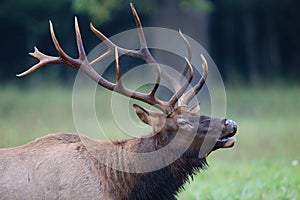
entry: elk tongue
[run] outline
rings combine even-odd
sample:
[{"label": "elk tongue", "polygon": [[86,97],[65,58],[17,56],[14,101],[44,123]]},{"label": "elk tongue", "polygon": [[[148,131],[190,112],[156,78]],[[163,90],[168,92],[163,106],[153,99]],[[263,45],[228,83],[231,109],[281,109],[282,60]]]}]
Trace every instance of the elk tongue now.
[{"label": "elk tongue", "polygon": [[236,139],[232,137],[227,137],[229,138],[218,139],[215,145],[212,150],[213,150],[213,151],[218,149],[221,148],[230,148],[234,146]]},{"label": "elk tongue", "polygon": [[219,141],[223,144],[223,147],[221,148],[230,148],[234,146],[236,139],[233,137],[228,137],[230,138],[226,138]]}]

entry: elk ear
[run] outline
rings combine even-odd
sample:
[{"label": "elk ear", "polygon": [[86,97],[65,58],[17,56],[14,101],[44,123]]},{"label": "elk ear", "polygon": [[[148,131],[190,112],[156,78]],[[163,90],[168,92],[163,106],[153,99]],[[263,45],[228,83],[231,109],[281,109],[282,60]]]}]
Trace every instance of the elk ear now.
[{"label": "elk ear", "polygon": [[151,125],[151,121],[150,112],[144,108],[136,104],[133,104],[133,106],[135,110],[137,115],[140,119],[140,120],[149,125]]}]

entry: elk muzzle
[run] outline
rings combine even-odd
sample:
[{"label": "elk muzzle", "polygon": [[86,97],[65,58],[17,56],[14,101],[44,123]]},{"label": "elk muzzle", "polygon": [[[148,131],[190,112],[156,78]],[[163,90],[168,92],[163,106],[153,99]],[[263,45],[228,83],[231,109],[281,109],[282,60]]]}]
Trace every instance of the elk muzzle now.
[{"label": "elk muzzle", "polygon": [[236,140],[233,136],[235,135],[237,131],[237,127],[236,123],[232,120],[229,120],[225,119],[224,121],[223,128],[222,132],[220,136],[216,141],[216,143],[213,148],[212,151],[216,150],[220,148],[230,148],[234,146]]}]

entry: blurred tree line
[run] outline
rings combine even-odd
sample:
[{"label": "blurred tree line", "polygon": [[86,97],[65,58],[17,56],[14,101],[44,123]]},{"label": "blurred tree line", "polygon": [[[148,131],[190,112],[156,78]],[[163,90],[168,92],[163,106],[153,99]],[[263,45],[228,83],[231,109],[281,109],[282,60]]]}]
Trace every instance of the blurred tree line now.
[{"label": "blurred tree line", "polygon": [[[167,17],[176,15],[172,9],[168,9],[170,6],[182,11],[183,15],[195,14],[195,20],[185,22],[191,24],[196,29],[206,26],[206,36],[200,43],[205,46],[220,70],[225,80],[248,83],[271,81],[278,81],[299,82],[298,75],[300,71],[300,39],[298,35],[300,31],[300,12],[298,12],[300,1],[296,0],[197,0],[176,0],[172,1],[164,0],[142,1],[132,0],[141,16],[144,26],[154,26],[153,21],[159,21],[160,13],[164,13]],[[88,27],[89,21],[93,21],[96,26],[101,26],[101,30],[109,36],[124,30],[135,27],[129,7],[129,0],[30,0],[26,1],[22,0],[11,1],[7,0],[1,0],[0,5],[1,40],[0,59],[1,57],[0,77],[3,83],[16,81],[15,75],[35,63],[35,60],[26,54],[33,50],[33,46],[38,46],[41,51],[56,55],[49,35],[48,20],[52,20],[59,40],[66,51],[73,56],[77,56],[74,33],[74,15],[78,16],[85,46],[87,53],[100,42],[91,32]],[[73,73],[66,68],[59,67],[54,69],[49,69],[42,79],[56,76],[59,80],[66,81],[71,79]],[[198,16],[205,16],[206,23],[197,23]],[[175,17],[173,24],[178,20]],[[204,15],[196,15],[200,12]]]}]

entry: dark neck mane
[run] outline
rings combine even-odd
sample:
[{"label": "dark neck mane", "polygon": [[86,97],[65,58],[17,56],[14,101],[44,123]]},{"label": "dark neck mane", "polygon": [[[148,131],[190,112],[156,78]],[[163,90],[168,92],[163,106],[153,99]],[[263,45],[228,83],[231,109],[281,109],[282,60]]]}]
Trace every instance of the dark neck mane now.
[{"label": "dark neck mane", "polygon": [[136,199],[134,200],[145,199],[149,200],[152,199],[162,199],[167,200],[172,199],[176,199],[176,195],[182,190],[184,189],[184,184],[191,178],[201,169],[206,168],[207,164],[205,159],[188,159],[180,158],[170,165],[162,169],[152,172],[143,175],[143,182],[137,186],[128,199]]},{"label": "dark neck mane", "polygon": [[[175,199],[178,192],[184,189],[184,184],[200,170],[206,167],[207,163],[205,158],[200,158],[196,155],[192,156],[188,150],[182,156],[169,165],[165,167],[155,171],[144,173],[133,173],[123,172],[111,169],[105,166],[102,172],[104,172],[107,179],[105,181],[104,186],[107,185],[106,189],[112,188],[114,189],[109,192],[112,199],[125,199],[138,200],[142,199],[146,200],[157,199]],[[146,138],[137,138],[119,142],[113,142],[117,145],[124,149],[134,152],[150,152],[155,150],[161,148],[162,142],[165,143],[170,139],[167,135],[162,138],[156,135]],[[125,157],[123,162],[128,162]],[[108,170],[110,174],[107,174]]]}]

